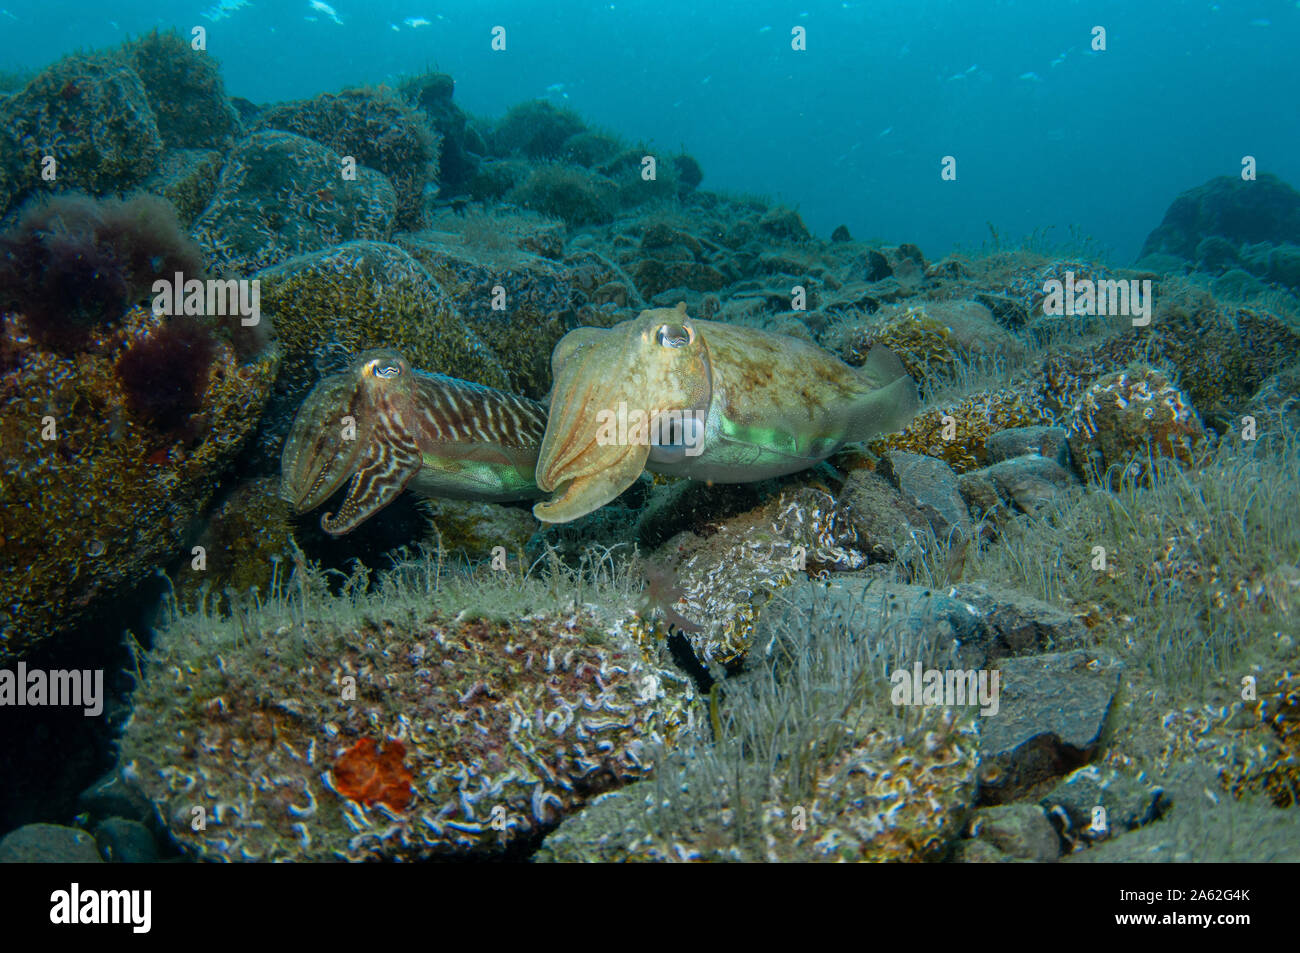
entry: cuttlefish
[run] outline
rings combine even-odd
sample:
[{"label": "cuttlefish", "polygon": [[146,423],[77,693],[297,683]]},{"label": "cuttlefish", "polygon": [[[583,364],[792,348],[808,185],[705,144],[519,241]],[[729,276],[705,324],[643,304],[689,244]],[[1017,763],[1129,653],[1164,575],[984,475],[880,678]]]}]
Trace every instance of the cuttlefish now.
[{"label": "cuttlefish", "polygon": [[300,513],[321,505],[351,477],[347,494],[337,513],[323,515],[319,524],[333,536],[347,533],[397,498],[407,486],[422,495],[493,501],[527,499],[541,496],[533,474],[546,422],[546,408],[531,400],[445,375],[414,370],[397,351],[382,348],[361,354],[345,372],[322,379],[300,407],[282,454],[282,495]]},{"label": "cuttlefish", "polygon": [[534,514],[543,521],[560,524],[583,516],[619,496],[646,468],[653,472],[715,482],[748,482],[788,474],[815,465],[848,444],[900,429],[920,407],[916,386],[892,351],[873,347],[862,368],[850,367],[835,356],[802,339],[752,328],[689,318],[682,303],[675,309],[653,309],[608,329],[580,328],[561,338],[552,355],[553,386],[549,416],[536,471],[537,485],[555,496],[534,505]]}]

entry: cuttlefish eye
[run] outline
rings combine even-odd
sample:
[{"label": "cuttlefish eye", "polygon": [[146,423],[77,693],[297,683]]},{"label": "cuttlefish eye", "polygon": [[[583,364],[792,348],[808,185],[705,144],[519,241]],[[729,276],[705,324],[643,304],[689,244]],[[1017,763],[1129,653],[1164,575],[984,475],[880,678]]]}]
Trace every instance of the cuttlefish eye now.
[{"label": "cuttlefish eye", "polygon": [[399,376],[402,372],[400,365],[393,363],[388,363],[378,359],[373,359],[366,365],[365,372],[381,380],[388,380]]},{"label": "cuttlefish eye", "polygon": [[687,346],[694,341],[694,329],[688,325],[679,325],[663,324],[656,331],[656,339],[658,344],[664,347],[679,348]]}]

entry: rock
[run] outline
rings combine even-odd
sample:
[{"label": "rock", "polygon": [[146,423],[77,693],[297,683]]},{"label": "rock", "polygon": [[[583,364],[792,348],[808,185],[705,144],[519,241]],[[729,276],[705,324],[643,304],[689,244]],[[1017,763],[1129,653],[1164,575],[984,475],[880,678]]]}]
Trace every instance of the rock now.
[{"label": "rock", "polygon": [[923,410],[914,417],[901,432],[880,437],[870,442],[868,448],[879,455],[892,451],[906,451],[940,459],[959,474],[978,469],[987,463],[986,442],[993,433],[1012,427],[1034,426],[1051,419],[1052,413],[1041,397],[1030,388],[1004,388],[979,392]]},{"label": "rock", "polygon": [[908,311],[936,322],[948,330],[947,342],[957,356],[971,362],[993,359],[1016,359],[1025,353],[1025,347],[1020,339],[998,323],[990,309],[978,301],[946,300],[942,301],[929,301],[909,307]]},{"label": "rock", "polygon": [[[703,664],[737,665],[751,652],[764,606],[779,592],[810,570],[844,571],[863,567],[867,563],[845,514],[828,493],[807,487],[789,490],[740,515],[716,523],[707,511],[698,513],[693,506],[727,499],[707,486],[696,489],[672,485],[665,494],[656,494],[656,505],[646,513],[640,528],[648,537],[661,538],[675,526],[695,530],[691,533],[680,532],[661,547],[672,555],[674,601],[667,607],[696,657]],[[656,642],[664,637],[651,616],[633,623],[642,641]],[[761,484],[749,484],[741,499],[764,492]],[[674,501],[681,505],[678,513],[671,512]],[[608,524],[600,538],[609,539]]]},{"label": "rock", "polygon": [[279,131],[261,131],[237,142],[224,167],[211,203],[193,224],[193,235],[203,249],[208,268],[222,277],[247,278],[254,272],[299,255],[354,240],[387,240],[395,224],[396,200],[392,186],[382,174],[359,166],[354,182],[340,178],[341,156],[308,138]]},{"label": "rock", "polygon": [[[439,137],[421,115],[385,88],[348,89],[336,94],[326,93],[311,99],[277,105],[259,114],[253,130],[279,130],[313,140],[336,157],[353,156],[357,165],[383,173],[395,191],[396,224],[409,231],[423,226],[425,190],[438,182]],[[325,187],[337,191],[342,165],[338,158],[318,171],[330,180]],[[367,236],[353,234],[343,239]]]},{"label": "rock", "polygon": [[[613,220],[619,204],[619,191],[617,186],[607,177],[578,166],[555,163],[537,167],[509,191],[507,197],[512,203],[562,220],[572,227],[606,224]],[[475,193],[479,194],[480,186],[476,182]]]},{"label": "rock", "polygon": [[105,820],[95,828],[94,835],[99,850],[106,861],[112,863],[152,863],[158,860],[158,847],[149,829],[137,821],[113,817]]},{"label": "rock", "polygon": [[1034,455],[1000,461],[980,471],[995,487],[1000,500],[1031,516],[1038,516],[1044,509],[1049,509],[1062,490],[1079,482],[1073,474],[1053,460]]},{"label": "rock", "polygon": [[[1098,373],[1086,383],[1093,384],[1102,373],[1122,371],[1134,364],[1158,366],[1169,365],[1176,372],[1180,390],[1195,409],[1201,422],[1221,434],[1239,430],[1241,414],[1266,377],[1292,364],[1300,350],[1300,335],[1292,325],[1267,310],[1219,306],[1206,297],[1168,305],[1157,314],[1151,328],[1132,328],[1100,345],[1092,354]],[[1076,404],[1080,393],[1064,404],[1067,412]]]},{"label": "rock", "polygon": [[1271,280],[1294,290],[1300,290],[1300,244],[1285,244],[1274,249],[1270,257],[1268,275]]},{"label": "rock", "polygon": [[957,585],[950,592],[950,596],[965,603],[979,614],[988,629],[988,635],[983,642],[985,663],[1002,658],[1077,648],[1085,643],[1086,630],[1081,621],[1069,613],[1052,605],[1014,591],[979,583]]},{"label": "rock", "polygon": [[82,190],[98,195],[128,191],[151,173],[165,146],[141,78],[123,57],[114,52],[69,55],[43,70],[21,90],[0,103],[0,128],[6,128],[30,159],[17,168],[20,177],[12,189],[11,205],[28,190],[39,187],[40,156],[51,155],[56,158],[59,185],[64,189]]},{"label": "rock", "polygon": [[187,40],[174,30],[163,33],[156,30],[124,46],[124,54],[140,77],[164,144],[170,149],[225,149],[240,133],[241,124],[238,114],[227,98],[216,61],[204,51],[195,50]]},{"label": "rock", "polygon": [[[1088,765],[1073,772],[1057,784],[1040,802],[1044,809],[1053,813],[1066,828],[1062,833],[1071,840],[1098,841],[1138,828],[1158,819],[1170,808],[1170,800],[1160,786],[1145,783],[1108,765]],[[1098,816],[1097,808],[1104,809],[1104,814]]]},{"label": "rock", "polygon": [[958,478],[958,490],[973,514],[979,519],[987,519],[995,525],[1000,525],[1006,516],[1004,503],[997,486],[984,469],[964,472]]},{"label": "rock", "polygon": [[925,532],[929,527],[929,521],[920,509],[906,500],[898,489],[878,472],[860,469],[850,472],[838,497],[848,512],[850,524],[857,533],[862,549],[874,559],[893,560],[898,554],[899,544]]},{"label": "rock", "polygon": [[605,134],[582,131],[571,136],[565,140],[559,157],[565,161],[593,169],[598,169],[614,159],[624,148],[624,144],[614,137]]},{"label": "rock", "polygon": [[1211,291],[1216,299],[1234,301],[1247,301],[1269,292],[1269,286],[1242,269],[1233,268],[1218,276],[1211,284]]},{"label": "rock", "polygon": [[51,824],[38,823],[26,825],[10,832],[0,842],[0,863],[103,863],[92,836],[82,830]]},{"label": "rock", "polygon": [[1014,331],[1023,328],[1028,321],[1028,315],[1024,303],[1020,300],[1004,295],[980,292],[975,295],[975,299],[987,308],[998,323],[1004,327]]},{"label": "rock", "polygon": [[990,434],[985,443],[987,458],[990,464],[1030,454],[1036,454],[1053,461],[1062,467],[1069,467],[1068,433],[1063,427],[1041,426],[1013,427]]},{"label": "rock", "polygon": [[245,480],[232,488],[206,520],[194,543],[203,547],[205,559],[201,570],[196,570],[192,560],[185,561],[174,576],[175,599],[188,608],[197,606],[200,598],[206,593],[211,608],[230,612],[229,595],[246,596],[255,588],[262,597],[270,595],[277,572],[286,577],[292,564],[294,541],[291,506],[280,497],[280,479],[278,475]]},{"label": "rock", "polygon": [[690,261],[662,261],[652,258],[644,258],[633,267],[631,274],[642,297],[650,298],[667,289],[683,287],[700,292],[718,291],[730,284],[727,279],[717,268],[709,264]]},{"label": "rock", "polygon": [[167,150],[155,171],[142,185],[143,189],[167,199],[176,209],[181,223],[188,228],[211,202],[224,160],[223,154],[215,150],[191,149]]},{"label": "rock", "polygon": [[868,726],[866,718],[847,716],[848,742],[830,756],[818,752],[797,759],[810,778],[808,796],[792,804],[770,793],[780,788],[794,758],[786,755],[756,777],[752,769],[741,782],[748,789],[738,798],[733,784],[718,784],[716,772],[739,769],[730,756],[725,759],[707,749],[697,755],[706,767],[687,765],[672,772],[677,784],[640,783],[596,800],[548,836],[534,859],[538,862],[912,862],[941,860],[960,829],[971,797],[974,768],[973,728],[938,708],[925,708],[919,715],[928,730],[901,737]]},{"label": "rock", "polygon": [[1149,367],[1140,367],[1104,375],[1086,391],[1067,419],[1068,441],[1072,457],[1083,473],[1117,487],[1125,472],[1135,479],[1148,477],[1147,453],[1175,458],[1187,465],[1193,461],[1196,447],[1204,438],[1204,430],[1194,407],[1164,373]]},{"label": "rock", "polygon": [[76,808],[79,813],[85,813],[93,820],[102,820],[113,817],[148,823],[153,819],[152,805],[142,792],[133,784],[122,777],[120,770],[114,768],[77,795]]},{"label": "rock", "polygon": [[831,241],[834,243],[843,243],[852,241],[852,237],[849,230],[846,225],[841,224],[834,229],[831,235]]},{"label": "rock", "polygon": [[[180,849],[194,858],[231,861],[498,858],[520,851],[595,795],[649,775],[661,742],[671,745],[693,706],[694,692],[688,678],[644,659],[641,649],[585,611],[537,611],[537,603],[482,600],[495,619],[463,610],[456,618],[428,608],[435,581],[408,580],[359,612],[355,597],[334,599],[318,583],[292,625],[276,608],[245,613],[242,626],[215,626],[195,616],[159,633],[121,745],[121,762],[140,781]],[[202,808],[207,828],[196,831],[190,822]],[[184,626],[201,626],[201,639]],[[415,611],[396,608],[395,597]]]},{"label": "rock", "polygon": [[764,214],[758,221],[757,229],[766,238],[774,241],[797,243],[809,239],[811,235],[798,212],[784,206],[777,206]]},{"label": "rock", "polygon": [[1015,300],[1024,308],[1031,332],[1036,320],[1046,318],[1051,326],[1060,321],[1062,316],[1057,314],[1046,315],[1044,309],[1047,293],[1044,289],[1047,282],[1060,282],[1062,287],[1086,281],[1096,282],[1117,279],[1107,268],[1083,260],[1057,259],[1044,266],[1027,267],[1019,270],[1003,290],[1003,296]]},{"label": "rock", "polygon": [[[0,662],[95,616],[105,622],[130,592],[190,550],[185,544],[193,521],[204,511],[230,465],[242,451],[266,405],[277,371],[278,356],[268,352],[245,364],[224,341],[208,342],[210,364],[192,369],[203,384],[192,413],[184,412],[167,428],[135,409],[137,385],[148,388],[150,379],[172,381],[176,351],[154,351],[151,346],[170,325],[144,308],[134,308],[125,315],[105,349],[70,356],[31,350],[6,376],[8,413],[0,421],[0,443],[10,461],[22,461],[7,477],[0,515]],[[29,423],[49,414],[58,423],[57,440],[42,440]],[[134,354],[142,376],[129,389],[118,369]],[[160,412],[174,406],[177,396],[167,391],[144,394]]]},{"label": "rock", "polygon": [[434,72],[411,78],[400,85],[400,93],[406,101],[420,112],[440,138],[438,161],[438,178],[441,196],[457,196],[470,192],[479,164],[478,154],[484,150],[471,148],[468,132],[468,117],[452,100],[454,92],[454,80],[449,74]]},{"label": "rock", "polygon": [[[576,323],[576,309],[584,297],[575,290],[575,273],[564,265],[518,249],[481,250],[434,239],[426,234],[400,237],[400,247],[421,264],[434,284],[445,292],[466,332],[499,362],[505,381],[497,386],[538,400],[548,395],[552,383],[550,358],[556,344]],[[504,310],[494,308],[497,287],[505,290]],[[473,365],[462,365],[461,372],[442,370],[464,379]],[[428,365],[416,364],[423,369],[436,369]]]},{"label": "rock", "polygon": [[566,142],[576,135],[585,131],[585,124],[575,112],[540,98],[516,104],[509,110],[492,131],[491,144],[494,155],[501,156],[521,155],[531,159],[552,159],[560,156]]},{"label": "rock", "polygon": [[1206,237],[1217,236],[1237,247],[1245,243],[1300,244],[1300,194],[1275,175],[1263,172],[1253,181],[1244,181],[1238,176],[1219,176],[1176,197],[1167,210],[1161,224],[1148,236],[1139,257],[1159,253],[1173,254],[1187,260],[1196,260],[1196,249]]},{"label": "rock", "polygon": [[1246,408],[1249,413],[1257,418],[1257,424],[1261,432],[1271,432],[1275,435],[1300,431],[1300,363],[1273,375],[1263,383]]},{"label": "rock", "polygon": [[[840,573],[827,585],[798,580],[781,591],[781,599],[767,608],[761,618],[765,626],[831,626],[879,640],[887,634],[897,648],[892,664],[908,668],[918,660],[931,667],[949,661],[964,668],[985,668],[1004,658],[1078,646],[1084,638],[1083,625],[1067,613],[1018,593],[972,584],[959,585],[945,592],[920,586],[875,579],[862,574]],[[953,656],[949,660],[939,657],[951,647]]]},{"label": "rock", "polygon": [[1216,273],[1221,272],[1238,263],[1238,251],[1234,244],[1221,236],[1211,235],[1201,240],[1196,247],[1194,254],[1195,260],[1199,269]]},{"label": "rock", "polygon": [[1247,864],[1300,862],[1300,813],[1293,809],[1281,809],[1253,800],[1237,801],[1230,797],[1219,797],[1217,803],[1202,795],[1178,804],[1165,818],[1120,837],[1105,841],[1090,849],[1076,852],[1065,858],[1070,863],[1226,863]]},{"label": "rock", "polygon": [[854,261],[844,276],[845,282],[856,281],[870,283],[881,281],[892,276],[893,272],[888,260],[882,252],[873,248],[866,251]]},{"label": "rock", "polygon": [[470,193],[475,201],[486,202],[503,199],[505,195],[525,181],[532,172],[532,164],[519,160],[498,160],[485,158],[480,161],[477,169],[469,184]]},{"label": "rock", "polygon": [[491,559],[497,546],[504,547],[508,562],[517,563],[533,535],[539,528],[539,523],[529,509],[476,501],[431,498],[424,502],[424,510],[433,525],[427,541],[452,558],[465,558],[471,560]]},{"label": "rock", "polygon": [[957,536],[971,537],[973,528],[967,507],[958,489],[957,476],[947,464],[935,458],[904,451],[890,450],[885,453],[881,465],[881,473],[897,487],[905,501],[920,510],[926,517],[936,537],[945,540]]},{"label": "rock", "polygon": [[1057,861],[1061,853],[1061,841],[1043,809],[1035,804],[1018,803],[982,808],[976,811],[970,823],[971,840],[961,841],[958,846],[959,860],[963,862],[1033,862],[1040,863]]},{"label": "rock", "polygon": [[1115,659],[1080,650],[1002,660],[998,713],[981,718],[981,801],[988,804],[1003,804],[1032,794],[1038,787],[1084,764],[1094,756],[1119,682],[1120,664]]}]

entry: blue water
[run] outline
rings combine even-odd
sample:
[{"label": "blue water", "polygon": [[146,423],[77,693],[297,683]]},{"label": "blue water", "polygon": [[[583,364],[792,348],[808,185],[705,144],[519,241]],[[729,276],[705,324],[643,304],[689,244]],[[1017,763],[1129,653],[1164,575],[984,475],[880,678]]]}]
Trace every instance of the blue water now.
[{"label": "blue water", "polygon": [[[990,222],[1008,239],[1048,227],[1060,239],[1072,225],[1114,250],[1115,261],[1130,262],[1174,195],[1215,175],[1239,173],[1242,155],[1255,155],[1260,168],[1300,186],[1300,126],[1295,97],[1300,85],[1300,3],[1289,0],[1246,2],[974,2],[966,0],[729,3],[699,13],[693,0],[596,3],[458,0],[454,2],[337,0],[332,15],[304,0],[253,0],[220,16],[212,2],[0,2],[0,68],[38,68],[73,50],[111,45],[153,27],[206,27],[229,92],[259,102],[297,98],[361,83],[381,83],[434,66],[455,75],[458,103],[473,113],[495,117],[525,98],[546,97],[573,108],[599,126],[668,151],[684,147],[703,163],[706,188],[772,194],[798,206],[811,229],[825,237],[841,221],[858,237],[917,242],[930,258],[986,240]],[[957,158],[957,181],[940,181],[940,162],[945,154]],[[490,51],[490,29],[506,26],[508,51]],[[806,26],[807,51],[790,50],[791,28]],[[1089,49],[1094,25],[1107,28],[1107,51]]]}]

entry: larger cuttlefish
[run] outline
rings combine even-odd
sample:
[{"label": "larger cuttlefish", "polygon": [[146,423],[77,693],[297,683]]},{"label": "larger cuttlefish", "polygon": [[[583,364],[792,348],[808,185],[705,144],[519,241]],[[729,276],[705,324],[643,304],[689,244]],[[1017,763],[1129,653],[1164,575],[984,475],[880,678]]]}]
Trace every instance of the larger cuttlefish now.
[{"label": "larger cuttlefish", "polygon": [[855,369],[815,345],[793,337],[724,323],[689,319],[683,303],[675,309],[654,309],[608,329],[583,328],[568,333],[552,354],[553,385],[549,417],[536,472],[538,485],[556,496],[533,506],[537,518],[557,524],[579,518],[619,496],[645,470],[716,482],[748,482],[791,473],[815,465],[848,444],[898,429],[919,409],[916,386],[894,354],[884,347],[873,348],[862,368]]},{"label": "larger cuttlefish", "polygon": [[323,504],[350,476],[352,481],[337,514],[325,514],[319,523],[333,536],[346,533],[390,503],[407,487],[424,495],[495,501],[535,498],[540,495],[533,474],[546,422],[545,408],[534,401],[448,376],[413,370],[397,351],[382,349],[363,353],[346,372],[327,377],[314,388],[298,412],[282,456],[282,495],[301,513]]}]

